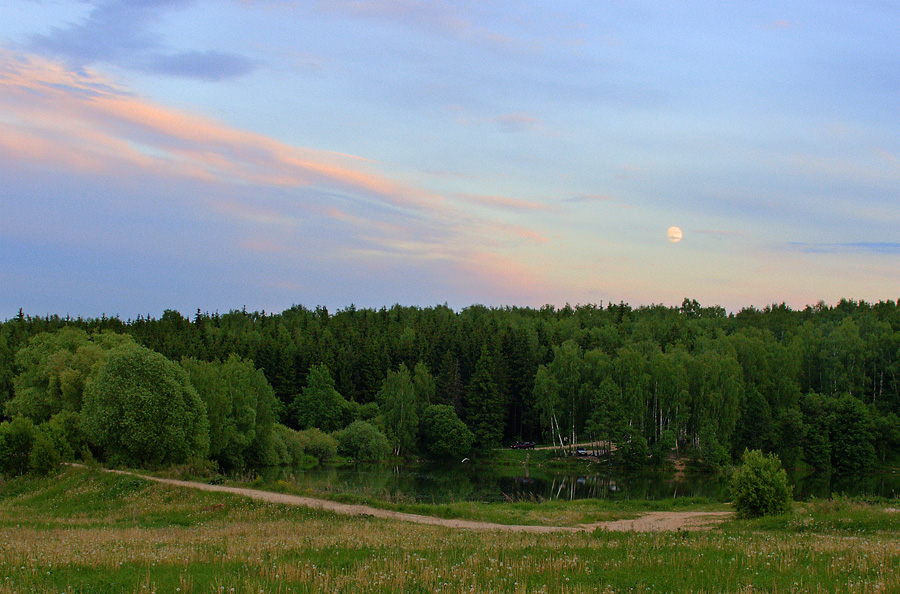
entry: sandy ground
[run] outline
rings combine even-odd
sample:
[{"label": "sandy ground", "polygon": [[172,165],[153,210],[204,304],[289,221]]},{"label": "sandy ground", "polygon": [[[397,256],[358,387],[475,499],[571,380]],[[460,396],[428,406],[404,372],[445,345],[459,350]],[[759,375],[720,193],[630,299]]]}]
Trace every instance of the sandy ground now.
[{"label": "sandy ground", "polygon": [[131,475],[158,482],[186,488],[230,493],[268,502],[307,507],[348,515],[359,515],[460,529],[536,533],[547,533],[589,531],[599,528],[615,531],[645,532],[706,529],[730,516],[732,512],[651,512],[634,519],[567,526],[506,525],[488,522],[448,519],[380,509],[364,505],[345,504],[326,500],[259,490],[161,478],[115,470],[107,471]]}]

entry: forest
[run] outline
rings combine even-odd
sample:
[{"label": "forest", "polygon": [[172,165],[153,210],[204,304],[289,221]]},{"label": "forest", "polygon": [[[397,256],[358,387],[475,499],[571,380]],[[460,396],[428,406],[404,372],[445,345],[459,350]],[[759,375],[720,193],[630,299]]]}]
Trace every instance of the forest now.
[{"label": "forest", "polygon": [[91,459],[143,467],[202,459],[224,470],[279,464],[316,464],[338,455],[361,461],[389,457],[453,459],[524,440],[566,446],[586,440],[617,444],[605,453],[610,464],[626,467],[663,464],[675,454],[703,468],[725,468],[740,458],[745,449],[776,453],[787,468],[852,473],[897,463],[900,445],[900,301],[819,303],[797,311],[783,304],[730,313],[686,298],[681,306],[610,304],[533,308],[472,306],[456,311],[447,306],[328,310],[295,306],[280,313],[232,311],[223,314],[197,311],[192,319],[170,309],[159,316],[80,318],[20,315],[0,323],[0,473],[22,472],[64,459]]}]

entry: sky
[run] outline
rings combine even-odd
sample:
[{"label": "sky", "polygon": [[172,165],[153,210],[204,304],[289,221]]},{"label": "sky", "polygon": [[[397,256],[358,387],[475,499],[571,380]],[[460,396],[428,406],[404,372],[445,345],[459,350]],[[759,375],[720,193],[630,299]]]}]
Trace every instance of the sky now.
[{"label": "sky", "polygon": [[[213,0],[0,1],[0,319],[29,315],[159,317],[164,310],[222,312],[243,308],[279,312],[294,305],[330,308],[450,305],[528,306],[620,303],[679,305],[685,297],[732,311],[784,302],[794,308],[843,298],[873,302],[900,298],[900,9],[890,1],[725,2],[592,0],[583,2],[428,0],[217,1]],[[668,239],[673,225],[683,230],[680,242]]]}]

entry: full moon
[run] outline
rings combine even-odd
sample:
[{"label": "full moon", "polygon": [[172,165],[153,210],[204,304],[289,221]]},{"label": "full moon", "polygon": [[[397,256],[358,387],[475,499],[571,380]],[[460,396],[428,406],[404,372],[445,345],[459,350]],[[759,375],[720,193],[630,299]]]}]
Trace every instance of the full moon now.
[{"label": "full moon", "polygon": [[676,226],[671,226],[667,231],[668,240],[674,243],[679,242],[682,238],[683,234],[681,229]]}]

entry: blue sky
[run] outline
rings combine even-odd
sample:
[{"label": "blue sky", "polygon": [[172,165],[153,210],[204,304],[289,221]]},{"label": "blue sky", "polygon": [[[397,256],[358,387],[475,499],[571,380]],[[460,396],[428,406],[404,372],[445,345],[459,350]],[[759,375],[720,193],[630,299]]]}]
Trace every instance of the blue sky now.
[{"label": "blue sky", "polygon": [[[257,1],[0,2],[0,307],[0,320],[23,308],[28,314],[158,316],[166,307],[183,311],[282,310],[294,304],[371,307],[386,305],[529,305],[614,302],[679,304],[685,296],[732,310],[784,302],[794,307],[846,298],[872,301],[900,298],[900,11],[887,2],[630,2]],[[684,230],[680,243],[667,241],[670,225]]]}]

